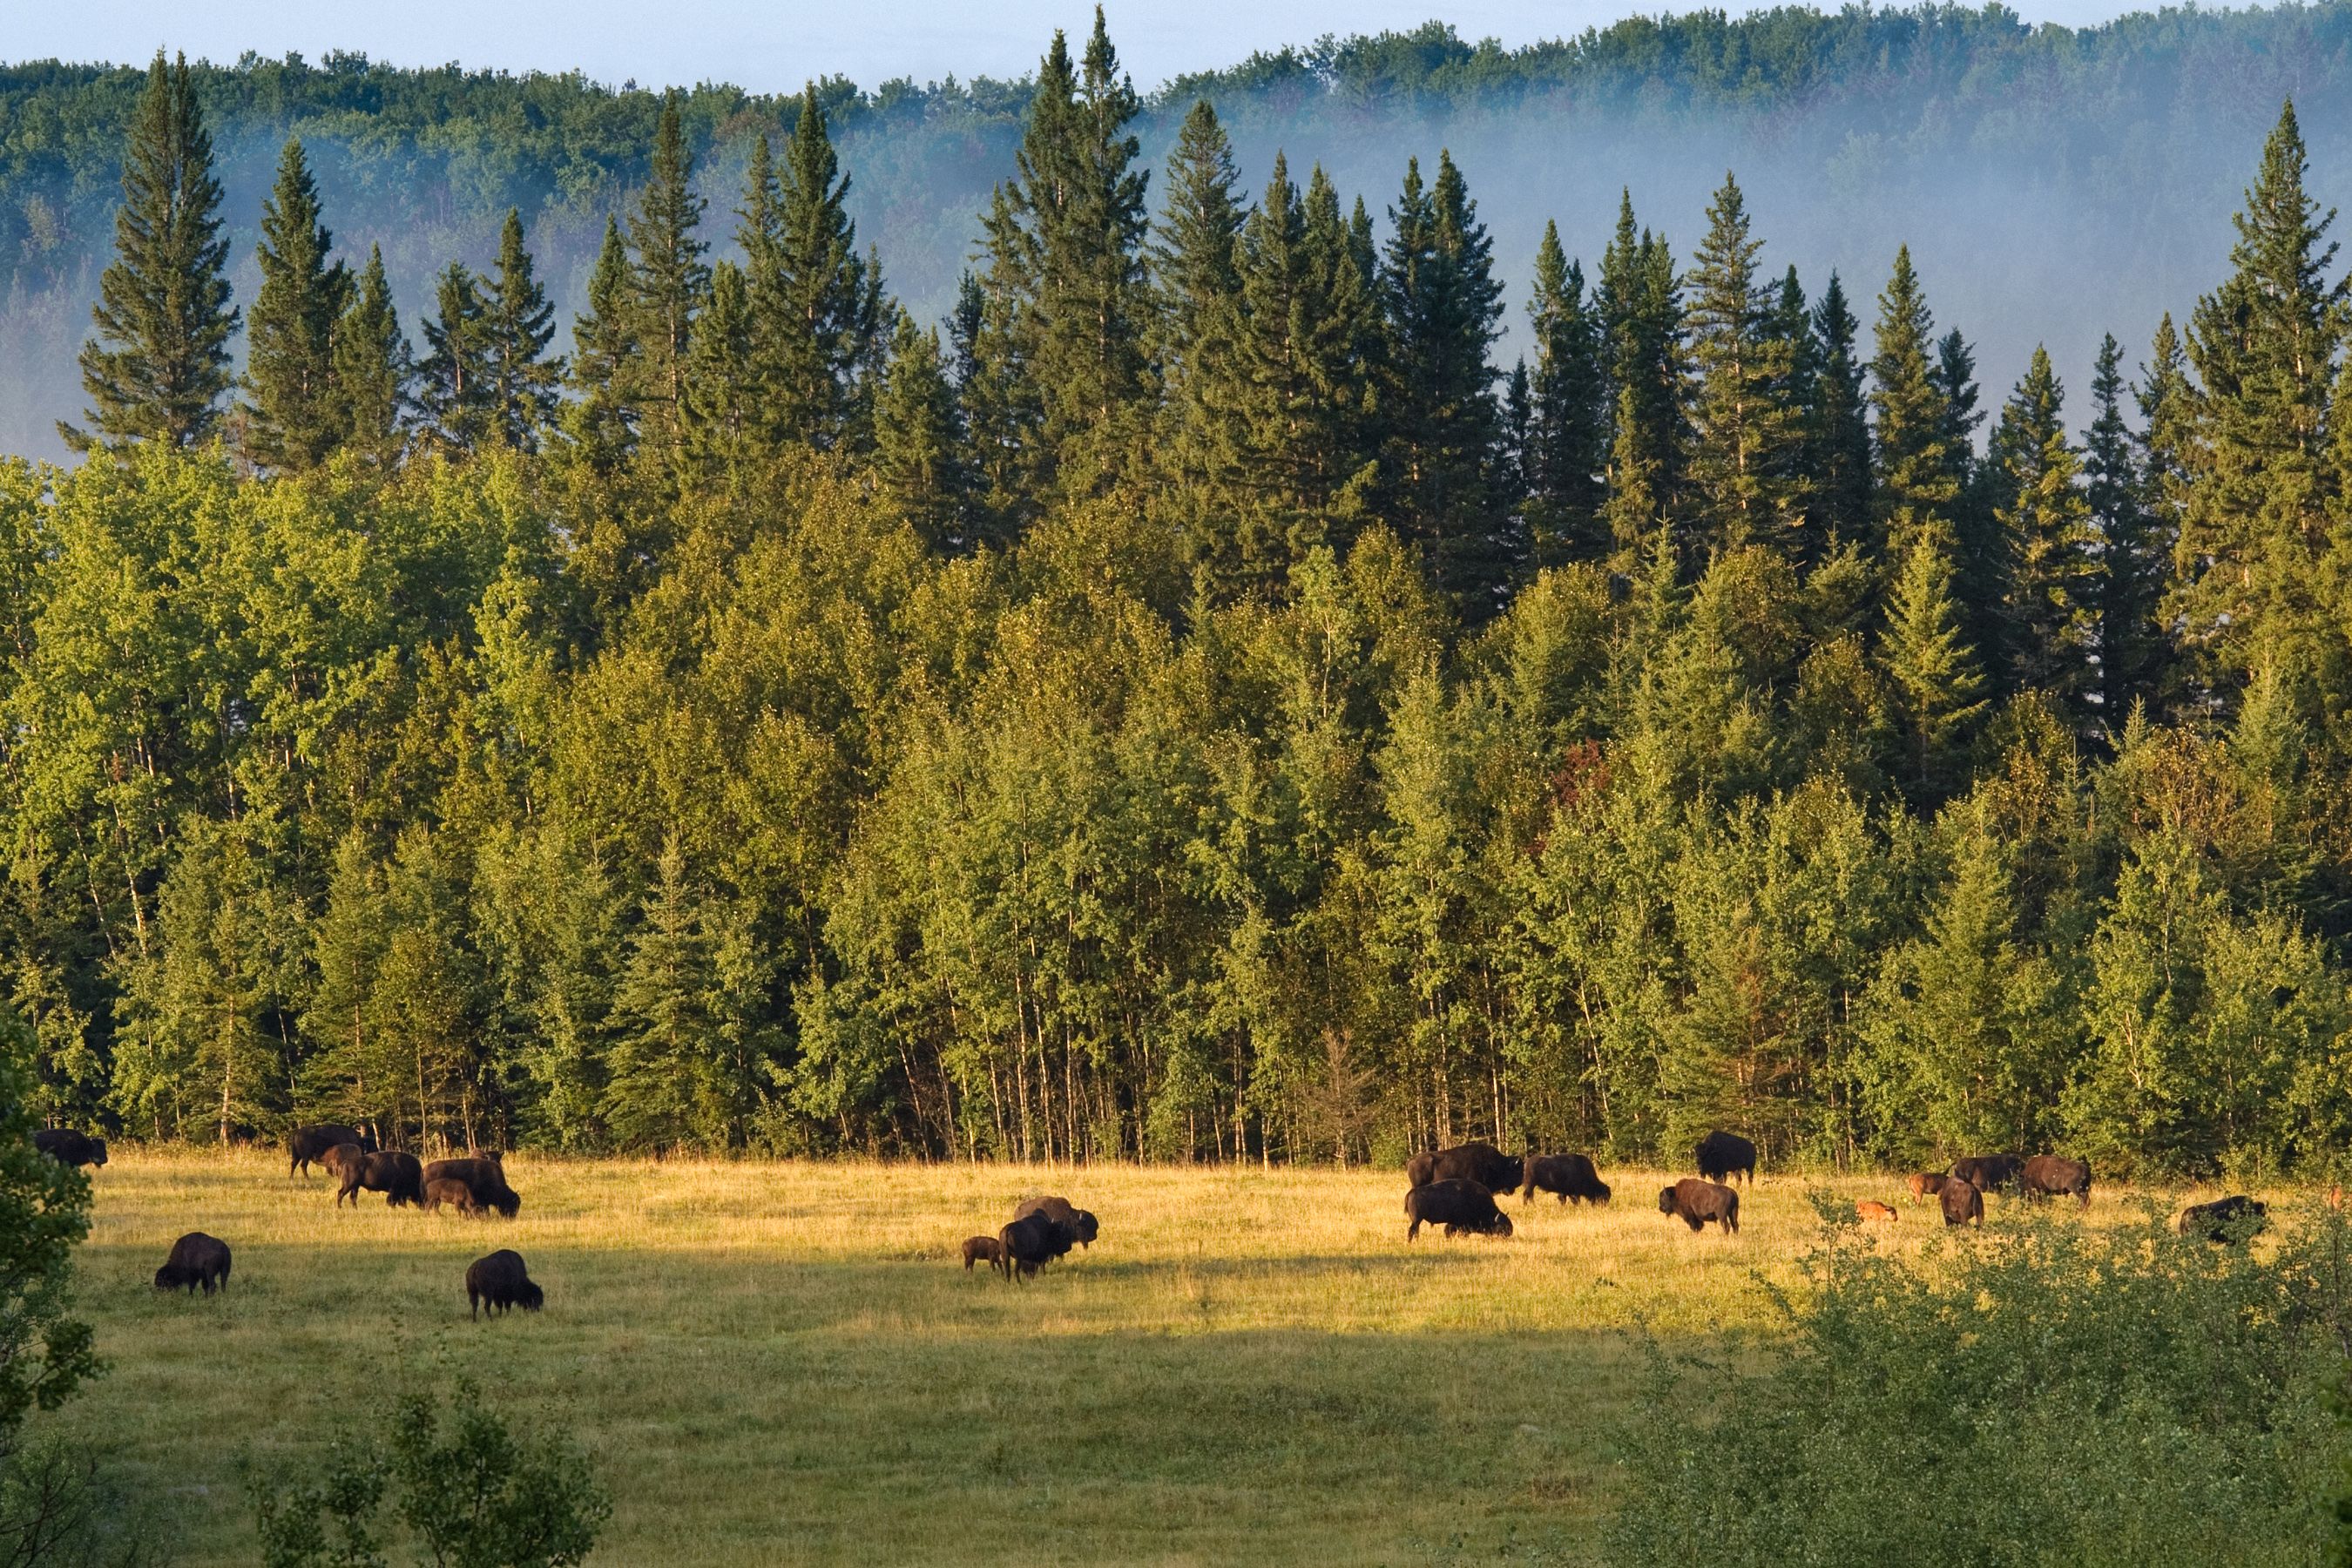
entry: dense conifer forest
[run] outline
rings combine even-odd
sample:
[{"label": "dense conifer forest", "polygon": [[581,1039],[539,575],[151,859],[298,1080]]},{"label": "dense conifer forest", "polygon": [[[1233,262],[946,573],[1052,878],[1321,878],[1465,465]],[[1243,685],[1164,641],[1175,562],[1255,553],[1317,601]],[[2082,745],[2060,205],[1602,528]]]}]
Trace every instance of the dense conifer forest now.
[{"label": "dense conifer forest", "polygon": [[[607,115],[522,121],[551,167],[643,170],[602,233],[578,310],[559,310],[517,210],[485,268],[445,259],[425,310],[402,310],[379,248],[346,245],[302,140],[284,142],[238,289],[202,74],[179,62],[45,91],[122,98],[112,241],[65,438],[86,461],[0,466],[0,786],[6,797],[0,992],[40,1038],[44,1113],[151,1138],[235,1139],[330,1116],[398,1136],[541,1147],[1360,1162],[1472,1136],[1655,1158],[1718,1124],[1749,1131],[1775,1161],[1906,1162],[1968,1147],[2063,1146],[2119,1174],[2324,1165],[2352,1133],[2346,773],[2352,734],[2352,314],[2294,104],[2246,140],[2235,247],[2175,316],[2118,324],[2077,388],[2037,352],[2012,385],[1981,384],[1969,322],[1940,320],[1906,248],[1864,279],[1779,265],[1729,176],[1679,254],[1633,189],[1604,247],[1576,257],[1549,231],[1527,277],[1506,277],[1464,171],[1444,152],[1360,193],[1297,143],[1246,184],[1208,82],[1149,172],[1138,97],[1100,20],[1020,91],[1013,174],[977,199],[974,258],[939,328],[906,311],[853,211],[828,91],[812,89],[719,180],[691,98],[565,97]],[[1687,75],[1767,98],[1823,47]],[[332,66],[286,81],[359,94],[383,73]],[[1852,12],[1807,37],[1869,40],[1887,19]],[[1612,69],[1590,39],[1559,70]],[[1507,82],[1542,60],[1472,62]]]}]

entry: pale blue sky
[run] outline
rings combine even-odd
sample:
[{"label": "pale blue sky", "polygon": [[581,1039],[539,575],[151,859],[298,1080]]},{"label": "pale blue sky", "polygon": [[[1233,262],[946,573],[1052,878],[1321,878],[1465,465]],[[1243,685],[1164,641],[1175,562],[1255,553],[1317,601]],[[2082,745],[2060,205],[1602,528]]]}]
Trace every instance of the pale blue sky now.
[{"label": "pale blue sky", "polygon": [[[1017,76],[1033,68],[1054,26],[1082,30],[1091,16],[1087,0],[0,0],[0,58],[142,61],[160,45],[226,62],[249,49],[274,58],[294,50],[314,59],[331,48],[356,49],[389,62],[585,71],[594,79],[649,85],[723,79],[754,90],[792,89],[810,76],[845,74],[868,88],[892,77]],[[1108,12],[1113,37],[1139,87],[1151,88],[1175,73],[1231,64],[1255,50],[1339,34],[1408,27],[1440,15],[1468,37],[1495,37],[1512,46],[1577,32],[1646,7],[1626,0],[1114,0]],[[2028,20],[2095,21],[2130,8],[2113,0],[2014,0]]]}]

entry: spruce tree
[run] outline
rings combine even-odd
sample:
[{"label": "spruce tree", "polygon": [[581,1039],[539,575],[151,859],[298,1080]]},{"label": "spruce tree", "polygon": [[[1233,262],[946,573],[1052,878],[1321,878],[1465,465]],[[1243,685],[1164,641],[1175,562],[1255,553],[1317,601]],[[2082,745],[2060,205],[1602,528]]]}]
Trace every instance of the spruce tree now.
[{"label": "spruce tree", "polygon": [[1018,538],[1036,513],[1050,468],[1040,429],[1044,422],[1042,388],[1030,368],[1036,332],[1032,300],[1035,272],[1032,241],[1019,221],[1013,190],[1000,184],[983,222],[982,248],[985,268],[960,309],[960,320],[966,321],[960,354],[966,362],[958,380],[979,534],[1000,546]]},{"label": "spruce tree", "polygon": [[1899,249],[1887,288],[1881,295],[1869,401],[1876,416],[1874,430],[1872,523],[1875,544],[1897,557],[1896,575],[1903,575],[1900,559],[1919,537],[1932,532],[1940,538],[1947,565],[1957,544],[1951,514],[1960,494],[1950,447],[1951,423],[1948,400],[1937,374],[1931,317],[1906,246]]},{"label": "spruce tree", "polygon": [[1992,462],[1978,460],[1975,446],[1976,432],[1986,417],[1979,406],[1982,395],[1975,376],[1975,352],[1956,328],[1938,340],[1934,379],[1943,395],[1947,432],[1945,447],[1956,494],[1948,512],[1954,542],[1955,592],[1969,613],[1969,636],[1991,673],[2005,675],[2011,665],[2000,650],[2005,626],[1994,608],[2000,602],[2007,569],[2005,547],[1996,512],[2003,493],[2000,474]]},{"label": "spruce tree", "polygon": [[1450,154],[1442,151],[1436,180],[1424,189],[1416,159],[1409,163],[1380,278],[1389,347],[1383,388],[1388,437],[1389,516],[1405,534],[1421,542],[1439,581],[1475,620],[1490,614],[1509,569],[1506,548],[1488,514],[1487,476],[1500,441],[1501,426],[1489,354],[1501,312],[1502,288],[1492,273],[1490,241]]},{"label": "spruce tree", "polygon": [[1662,239],[1637,226],[1629,192],[1622,192],[1615,233],[1602,258],[1598,302],[1610,381],[1618,393],[1611,432],[1609,486],[1613,489],[1626,481],[1620,475],[1627,463],[1641,468],[1646,502],[1654,507],[1672,506],[1679,491],[1686,449],[1684,300],[1670,250]]},{"label": "spruce tree", "polygon": [[242,439],[248,457],[260,467],[284,471],[306,470],[324,460],[346,435],[334,389],[334,333],[350,295],[351,277],[344,264],[331,259],[331,234],[322,224],[317,189],[299,139],[289,139],[282,150],[275,187],[263,205],[257,257],[262,280],[250,314]]},{"label": "spruce tree", "polygon": [[2110,737],[2117,736],[2135,705],[2157,700],[2165,642],[2156,616],[2170,566],[2150,507],[2137,440],[2125,416],[2120,345],[2107,333],[2097,354],[2092,388],[2095,416],[2086,434],[2084,458],[2084,499],[2097,543],[2099,689],[2102,721]]},{"label": "spruce tree", "polygon": [[1179,430],[1202,418],[1213,399],[1222,368],[1214,363],[1229,347],[1241,287],[1235,247],[1245,215],[1231,144],[1210,102],[1200,99],[1188,112],[1166,166],[1167,205],[1155,228],[1149,256],[1157,306],[1154,357],[1167,406],[1177,416]]},{"label": "spruce tree", "polygon": [[692,323],[708,296],[710,271],[704,260],[708,247],[696,234],[706,203],[693,188],[691,158],[683,129],[678,94],[667,94],[657,123],[649,178],[626,225],[630,255],[627,316],[634,353],[624,364],[626,401],[636,416],[638,439],[660,450],[673,449],[679,438]]},{"label": "spruce tree", "polygon": [[756,331],[745,274],[731,261],[721,261],[712,268],[709,295],[690,339],[684,387],[684,450],[688,462],[705,475],[724,476],[740,470],[759,450],[756,423],[765,389],[755,366]]},{"label": "spruce tree", "polygon": [[587,312],[574,316],[569,377],[576,395],[565,421],[575,442],[593,466],[608,468],[625,459],[635,448],[638,410],[632,386],[638,346],[629,266],[619,225],[608,216],[604,241],[587,289]]},{"label": "spruce tree", "polygon": [[1539,569],[1606,555],[1608,540],[1601,520],[1608,401],[1599,322],[1585,298],[1582,268],[1566,258],[1554,223],[1548,223],[1537,257],[1534,288],[1528,309],[1536,361],[1529,376],[1528,431],[1522,456],[1532,563]]},{"label": "spruce tree", "polygon": [[2080,486],[2081,458],[2068,440],[2062,418],[2063,393],[2045,351],[2037,345],[2025,375],[2004,407],[1989,454],[1993,516],[2001,542],[2000,647],[2011,691],[2040,691],[2080,733],[2092,728],[2100,573],[2089,504]]},{"label": "spruce tree", "polygon": [[1834,273],[1811,315],[1817,368],[1809,420],[1811,449],[1807,467],[1813,484],[1810,504],[1815,520],[1813,532],[1823,559],[1837,544],[1861,544],[1870,538],[1872,494],[1871,442],[1863,383],[1863,365],[1856,356],[1858,323],[1847,302],[1839,277]]},{"label": "spruce tree", "polygon": [[60,423],[60,436],[78,453],[152,440],[187,447],[209,438],[218,426],[220,398],[230,387],[228,341],[239,321],[224,270],[228,243],[219,237],[221,192],[184,56],[168,67],[159,50],[129,135],[121,179],[123,201],[116,218],[115,258],[100,277],[100,300],[92,310],[97,335],[82,348],[79,365],[89,405],[87,431]]},{"label": "spruce tree", "polygon": [[1757,271],[1762,242],[1754,237],[1737,181],[1727,175],[1708,210],[1710,226],[1687,278],[1689,350],[1696,382],[1690,416],[1692,432],[1688,466],[1695,519],[1710,545],[1725,552],[1766,540],[1793,548],[1802,521],[1801,493],[1801,404],[1790,397],[1799,344],[1775,326],[1777,299]]},{"label": "spruce tree", "polygon": [[504,220],[495,270],[483,292],[489,355],[490,428],[497,439],[520,451],[535,450],[540,432],[550,426],[558,409],[564,366],[562,359],[545,357],[555,333],[554,309],[535,275],[533,261],[526,247],[519,210],[511,206]]},{"label": "spruce tree", "polygon": [[334,335],[332,363],[336,415],[344,445],[379,463],[390,463],[401,450],[414,374],[410,348],[402,332],[378,247],[372,246],[368,264],[362,271]]},{"label": "spruce tree", "polygon": [[768,438],[828,451],[843,444],[853,427],[869,279],[845,206],[852,182],[841,173],[822,105],[812,83],[806,87],[782,163],[771,177],[764,137],[757,145],[739,237],[746,252],[759,374],[766,405],[763,417]]},{"label": "spruce tree", "polygon": [[[2140,491],[2149,530],[2146,549],[2159,574],[2160,590],[2153,615],[2161,624],[2168,615],[2173,574],[2179,571],[2177,551],[2189,483],[2189,450],[2196,438],[2197,391],[2189,376],[2184,345],[2168,311],[2161,318],[2135,393],[2143,427],[2137,442]],[[2178,647],[2168,627],[2154,645],[2160,658],[2150,700],[2152,717],[2172,711],[2180,698]],[[2127,712],[2117,715],[2118,724],[2129,721]]]},{"label": "spruce tree", "polygon": [[936,330],[922,330],[904,310],[898,313],[890,362],[876,397],[874,470],[878,488],[933,549],[957,548],[963,543],[964,474],[958,404]]},{"label": "spruce tree", "polygon": [[472,450],[494,437],[496,407],[493,401],[494,363],[488,309],[477,277],[462,264],[452,261],[436,280],[435,314],[423,324],[427,353],[417,368],[418,404],[431,435],[442,445],[456,451]]},{"label": "spruce tree", "polygon": [[1891,594],[1879,659],[1891,683],[1906,738],[1906,777],[1915,805],[1925,807],[1939,802],[1955,785],[1966,731],[1984,710],[1984,678],[1962,632],[1960,609],[1952,597],[1953,574],[1943,536],[1935,529],[1923,529],[1904,553]]}]

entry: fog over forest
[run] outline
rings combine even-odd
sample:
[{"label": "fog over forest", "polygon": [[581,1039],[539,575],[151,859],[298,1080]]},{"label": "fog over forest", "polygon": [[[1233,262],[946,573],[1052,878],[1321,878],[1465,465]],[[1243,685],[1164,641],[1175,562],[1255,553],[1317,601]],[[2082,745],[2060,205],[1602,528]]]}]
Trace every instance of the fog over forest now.
[{"label": "fog over forest", "polygon": [[[2332,205],[2352,185],[2352,5],[2336,4],[2226,12],[2166,9],[2091,27],[2029,26],[2004,6],[1630,19],[1572,40],[1511,50],[1468,42],[1437,21],[1413,33],[1326,41],[1154,88],[1139,133],[1155,167],[1195,98],[1212,99],[1234,138],[1246,187],[1260,188],[1277,148],[1299,174],[1316,161],[1381,217],[1411,157],[1449,149],[1467,178],[1512,295],[1503,356],[1518,353],[1532,256],[1548,218],[1590,271],[1613,224],[1621,188],[1685,262],[1726,170],[1737,172],[1773,269],[1793,264],[1814,294],[1835,268],[1859,300],[1876,295],[1898,244],[1909,243],[1939,323],[1968,334],[1988,388],[2012,384],[2036,342],[2046,343],[2068,388],[2082,386],[2101,333],[2111,331],[2138,357],[2162,311],[2180,315],[2221,273],[2252,150],[2291,94],[2309,136],[2315,196]],[[258,208],[288,133],[308,144],[340,246],[353,258],[382,245],[404,321],[426,312],[430,276],[453,258],[486,265],[507,206],[518,205],[564,321],[580,307],[604,222],[640,184],[658,98],[652,86],[461,69],[399,70],[338,55],[316,65],[251,58],[199,76],[226,190],[236,298],[252,299]],[[121,140],[144,62],[113,68],[27,64],[0,73],[0,448],[60,458],[54,423],[82,405],[74,365],[110,238]],[[920,319],[942,317],[971,253],[990,188],[1011,173],[1030,82],[824,84],[861,242],[877,247],[890,288]],[[709,236],[724,256],[752,136],[789,131],[790,102],[702,85],[687,104]]]}]

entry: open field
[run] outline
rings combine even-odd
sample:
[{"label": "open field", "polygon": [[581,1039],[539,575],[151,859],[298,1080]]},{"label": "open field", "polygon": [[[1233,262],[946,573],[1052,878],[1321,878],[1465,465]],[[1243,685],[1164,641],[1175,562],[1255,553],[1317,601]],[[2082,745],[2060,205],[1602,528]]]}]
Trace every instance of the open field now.
[{"label": "open field", "polygon": [[[898,1562],[1411,1563],[1582,1557],[1607,1482],[1598,1440],[1640,1374],[1639,1324],[1675,1337],[1767,1323],[1756,1275],[1786,1280],[1816,1226],[1801,1178],[1766,1178],[1745,1201],[1741,1237],[1694,1236],[1655,1211],[1658,1175],[1609,1170],[1619,1201],[1608,1211],[1510,1203],[1515,1238],[1405,1241],[1396,1172],[593,1163],[509,1158],[523,1212],[512,1224],[388,1210],[378,1194],[338,1214],[327,1180],[287,1181],[282,1159],[124,1150],[95,1177],[95,1226],[79,1265],[79,1300],[113,1368],[62,1419],[114,1445],[135,1484],[164,1503],[197,1563],[249,1561],[250,1513],[239,1465],[298,1466],[343,1425],[365,1425],[401,1387],[474,1373],[509,1414],[567,1424],[590,1451],[615,1502],[600,1563]],[[1102,1216],[1103,1239],[1020,1289],[954,1262],[962,1237],[997,1227],[1021,1195],[1059,1190]],[[469,1323],[461,1280],[467,1262],[499,1245],[520,1249],[549,1296],[544,1314]],[[235,1283],[215,1300],[156,1296],[147,1282],[174,1236],[200,1227],[235,1247]],[[1914,1247],[1941,1228],[1929,1210],[1910,1208],[1881,1244]],[[1850,1195],[1895,1197],[1885,1178],[1832,1183]],[[2118,1194],[2100,1193],[2090,1224],[2126,1213]]]}]

